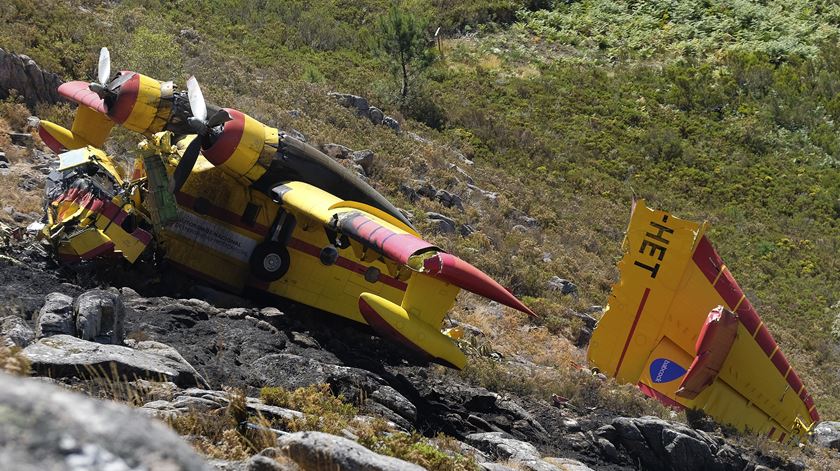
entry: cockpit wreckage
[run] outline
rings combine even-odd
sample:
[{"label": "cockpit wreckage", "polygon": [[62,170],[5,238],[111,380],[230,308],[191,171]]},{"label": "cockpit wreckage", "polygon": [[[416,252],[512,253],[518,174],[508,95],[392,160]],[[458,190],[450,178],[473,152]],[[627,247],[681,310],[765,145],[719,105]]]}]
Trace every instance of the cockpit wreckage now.
[{"label": "cockpit wreckage", "polygon": [[623,245],[625,254],[619,264],[620,280],[613,288],[607,309],[593,332],[588,351],[589,364],[620,382],[635,384],[647,395],[675,408],[700,409],[722,423],[761,434],[780,442],[798,442],[820,419],[812,398],[765,325],[706,236],[708,225],[680,219],[665,212],[648,208],[643,201],[636,201]]},{"label": "cockpit wreckage", "polygon": [[[455,341],[440,331],[444,317],[462,288],[531,315],[530,309],[486,274],[462,260],[423,240],[403,213],[353,173],[314,148],[235,109],[207,106],[196,79],[190,77],[185,91],[136,72],[122,71],[111,77],[109,50],[101,49],[97,82],[69,82],[59,86],[59,94],[79,105],[70,130],[48,121],[40,121],[39,136],[60,158],[60,165],[47,184],[47,223],[41,232],[52,244],[60,261],[71,262],[117,256],[133,263],[154,245],[175,268],[235,293],[255,290],[296,301],[371,326],[377,333],[448,367],[463,368],[468,360]],[[132,175],[124,175],[116,161],[101,150],[115,124],[143,135]]]}]

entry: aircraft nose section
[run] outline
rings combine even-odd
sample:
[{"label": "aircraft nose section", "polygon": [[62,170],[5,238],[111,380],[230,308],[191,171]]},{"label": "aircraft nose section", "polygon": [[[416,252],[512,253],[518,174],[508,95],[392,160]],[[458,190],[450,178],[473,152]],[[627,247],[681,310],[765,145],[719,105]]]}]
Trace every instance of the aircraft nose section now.
[{"label": "aircraft nose section", "polygon": [[482,271],[463,260],[451,254],[445,253],[439,253],[424,260],[424,272],[439,279],[453,284],[461,288],[495,301],[535,317],[537,315],[510,292]]}]

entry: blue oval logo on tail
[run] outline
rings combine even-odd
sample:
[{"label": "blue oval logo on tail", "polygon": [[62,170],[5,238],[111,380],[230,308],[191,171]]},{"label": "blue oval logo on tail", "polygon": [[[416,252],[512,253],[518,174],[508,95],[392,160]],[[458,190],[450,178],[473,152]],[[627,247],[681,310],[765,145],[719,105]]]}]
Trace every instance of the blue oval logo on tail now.
[{"label": "blue oval logo on tail", "polygon": [[654,383],[666,383],[677,379],[681,377],[686,373],[686,369],[682,367],[674,361],[664,358],[657,358],[650,365],[650,374],[651,378]]}]

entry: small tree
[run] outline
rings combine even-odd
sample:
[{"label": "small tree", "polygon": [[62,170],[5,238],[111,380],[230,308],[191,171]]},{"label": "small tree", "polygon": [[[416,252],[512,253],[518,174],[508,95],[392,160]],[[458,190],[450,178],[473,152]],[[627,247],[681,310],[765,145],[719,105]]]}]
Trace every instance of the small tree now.
[{"label": "small tree", "polygon": [[435,56],[429,52],[429,41],[426,35],[427,21],[409,12],[403,11],[396,2],[391,7],[387,15],[380,17],[375,27],[372,42],[372,46],[375,52],[387,58],[395,76],[401,76],[402,85],[400,95],[403,100],[408,96],[410,81],[431,64]]}]

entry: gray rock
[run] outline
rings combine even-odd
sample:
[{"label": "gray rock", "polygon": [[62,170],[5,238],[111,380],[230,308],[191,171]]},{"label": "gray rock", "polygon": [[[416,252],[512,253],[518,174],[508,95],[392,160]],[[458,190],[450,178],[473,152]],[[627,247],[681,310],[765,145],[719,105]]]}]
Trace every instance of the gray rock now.
[{"label": "gray rock", "polygon": [[246,407],[250,413],[257,413],[270,420],[278,420],[289,421],[296,419],[303,418],[304,414],[298,411],[265,404],[254,398],[248,398],[246,401]]},{"label": "gray rock", "polygon": [[543,459],[545,462],[549,463],[554,466],[558,469],[564,471],[592,471],[592,469],[581,462],[573,459],[565,458],[548,457]]},{"label": "gray rock", "polygon": [[200,34],[195,30],[191,28],[186,28],[179,31],[179,37],[186,39],[186,40],[194,42],[200,40]]},{"label": "gray rock", "polygon": [[509,460],[517,462],[538,461],[542,458],[536,448],[531,444],[523,441],[517,440],[502,432],[486,432],[472,434],[465,436],[465,441],[485,453],[498,460]]},{"label": "gray rock", "polygon": [[704,432],[692,429],[683,424],[665,421],[654,417],[631,418],[619,417],[612,421],[615,434],[605,431],[604,436],[614,436],[612,441],[617,447],[621,446],[646,469],[655,470],[668,470],[673,469],[688,470],[724,470],[724,464],[717,460],[715,456],[720,446]]},{"label": "gray rock", "polygon": [[58,86],[63,82],[58,75],[43,71],[32,59],[25,55],[12,54],[0,49],[0,99],[7,99],[10,95],[10,90],[16,90],[24,99],[25,104],[32,109],[38,102],[55,103],[62,101],[57,91]]},{"label": "gray rock", "polygon": [[223,406],[219,402],[209,399],[199,397],[183,396],[179,396],[171,401],[172,408],[177,409],[200,411],[206,412],[219,409]]},{"label": "gray rock", "polygon": [[0,319],[0,346],[12,347],[15,346],[24,348],[33,342],[35,338],[34,332],[24,320],[17,316],[7,316]]},{"label": "gray rock", "polygon": [[432,223],[432,229],[439,233],[450,234],[454,234],[456,230],[456,224],[454,220],[442,214],[434,212],[426,212],[427,219]]},{"label": "gray rock", "polygon": [[292,128],[287,131],[288,135],[300,141],[305,143],[308,142],[306,135],[301,132],[300,131],[293,128]]},{"label": "gray rock", "polygon": [[579,432],[581,429],[579,422],[576,420],[570,418],[562,420],[563,427],[569,432]]},{"label": "gray rock", "polygon": [[381,404],[405,419],[412,423],[417,419],[417,409],[415,405],[408,400],[402,395],[390,386],[384,385],[375,390],[369,397],[373,400]]},{"label": "gray rock", "polygon": [[8,134],[11,140],[12,144],[24,147],[30,147],[34,146],[34,141],[32,135],[27,133],[12,132]]},{"label": "gray rock", "polygon": [[182,387],[206,385],[206,381],[171,347],[152,341],[136,342],[138,350],[123,346],[100,344],[83,340],[67,335],[56,335],[43,338],[25,348],[22,353],[31,361],[33,371],[43,376],[58,378],[80,376],[115,376],[131,379],[139,378],[170,381]]},{"label": "gray rock", "polygon": [[374,160],[375,155],[373,151],[369,150],[361,150],[352,152],[349,156],[352,162],[362,167],[364,174],[368,175],[371,173],[372,167]]},{"label": "gray rock", "polygon": [[547,288],[552,291],[559,291],[562,295],[576,294],[578,290],[577,286],[572,282],[568,280],[561,278],[555,274],[547,283]]},{"label": "gray rock", "polygon": [[244,467],[245,471],[288,471],[298,469],[297,466],[291,467],[280,462],[270,457],[261,455],[254,455],[246,461]]},{"label": "gray rock", "polygon": [[456,208],[462,211],[464,210],[462,199],[457,195],[444,190],[439,190],[435,193],[434,198],[440,202],[445,206],[451,208]]},{"label": "gray rock", "polygon": [[813,431],[812,439],[814,443],[823,447],[840,450],[840,422],[830,421],[823,421],[816,426]]},{"label": "gray rock", "polygon": [[367,116],[370,108],[369,102],[364,98],[360,96],[349,94],[330,92],[328,96],[335,98],[339,104],[345,107],[355,109],[358,115]]},{"label": "gray rock", "polygon": [[415,189],[401,182],[399,186],[399,191],[412,203],[418,200],[420,195],[418,193]]},{"label": "gray rock", "polygon": [[48,470],[182,470],[186,471],[210,469],[188,444],[167,427],[128,407],[110,402],[95,400],[59,387],[28,379],[0,374],[0,469],[23,471]]},{"label": "gray rock", "polygon": [[461,224],[458,229],[459,234],[463,237],[467,237],[476,232],[476,231],[471,225],[467,224]]},{"label": "gray rock", "polygon": [[398,121],[392,117],[388,116],[385,116],[382,123],[392,129],[398,133],[401,131],[401,127]]},{"label": "gray rock", "polygon": [[339,160],[347,159],[350,154],[351,150],[345,146],[339,144],[331,143],[321,145],[321,150],[327,155],[335,159],[341,159]]},{"label": "gray rock", "polygon": [[298,432],[283,436],[278,439],[278,446],[284,455],[288,457],[303,469],[315,471],[354,471],[358,470],[381,471],[423,471],[422,467],[396,458],[380,455],[368,449],[349,439],[320,432]]},{"label": "gray rock", "polygon": [[438,191],[432,183],[425,180],[413,180],[417,193],[422,196],[432,199],[434,198]]},{"label": "gray rock", "polygon": [[498,202],[498,198],[499,194],[495,192],[488,191],[468,182],[467,185],[468,189],[475,193],[479,194],[484,200],[486,200],[492,204],[496,204]]},{"label": "gray rock", "polygon": [[121,344],[124,338],[124,318],[125,310],[120,295],[114,292],[102,290],[91,290],[79,295],[74,304],[76,330],[79,337],[84,340],[92,340],[106,343]]},{"label": "gray rock", "polygon": [[478,464],[481,468],[487,471],[517,471],[516,469],[497,463],[487,462]]},{"label": "gray rock", "polygon": [[377,124],[377,125],[382,124],[385,117],[384,113],[378,108],[374,107],[370,107],[368,110],[368,116],[372,123]]},{"label": "gray rock", "polygon": [[467,172],[455,164],[449,164],[449,169],[453,170],[462,178],[463,178],[466,183],[470,185],[474,185],[475,181]]},{"label": "gray rock", "polygon": [[73,298],[61,293],[54,292],[49,294],[45,298],[45,303],[38,313],[35,322],[35,335],[39,338],[60,334],[75,335],[76,331],[72,308]]}]

